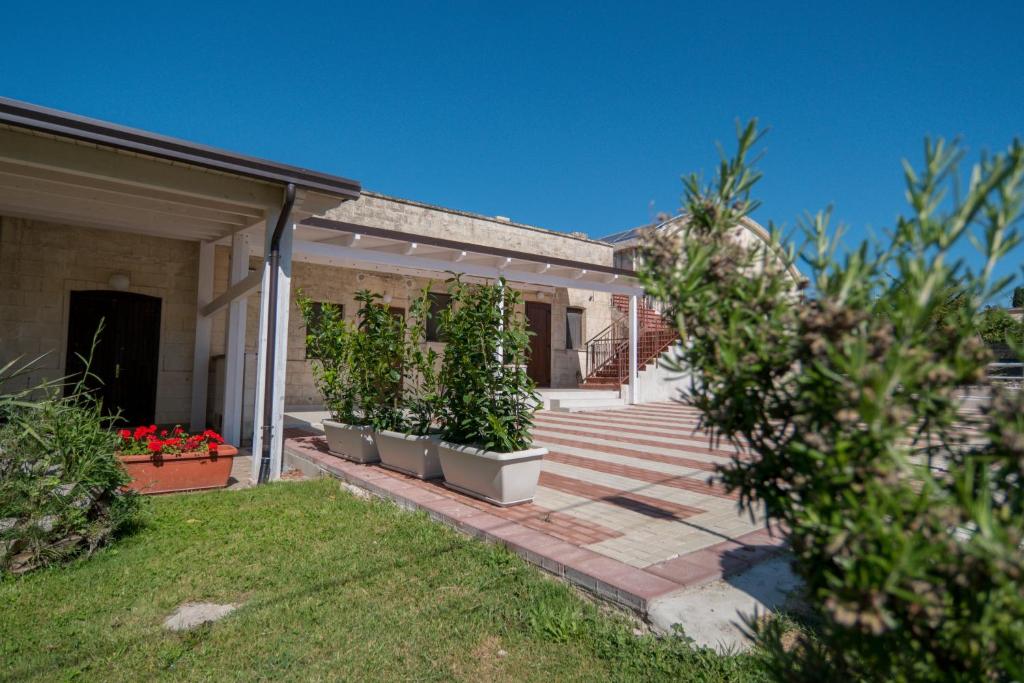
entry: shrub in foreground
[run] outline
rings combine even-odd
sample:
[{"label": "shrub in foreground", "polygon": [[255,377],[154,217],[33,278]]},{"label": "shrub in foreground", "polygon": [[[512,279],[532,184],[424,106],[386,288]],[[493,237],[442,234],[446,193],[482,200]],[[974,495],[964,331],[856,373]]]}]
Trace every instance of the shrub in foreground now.
[{"label": "shrub in foreground", "polygon": [[103,416],[101,404],[78,384],[68,396],[61,396],[63,386],[53,384],[37,388],[33,400],[27,400],[31,392],[9,390],[3,393],[4,371],[14,367],[9,364],[0,374],[0,447],[0,573],[20,573],[83,553],[91,553],[134,518],[139,505],[136,493],[122,490],[130,480],[114,454],[122,439],[110,427],[110,419]]},{"label": "shrub in foreground", "polygon": [[[753,123],[741,131],[737,156],[722,161],[714,186],[704,187],[696,175],[685,180],[685,208],[690,220],[679,233],[651,235],[645,248],[643,277],[649,293],[665,302],[684,339],[676,364],[693,375],[686,399],[701,410],[704,422],[742,451],[720,474],[748,509],[762,505],[787,531],[796,570],[806,584],[808,600],[820,623],[816,639],[784,648],[777,627],[757,628],[761,641],[773,654],[776,677],[789,680],[1023,680],[1024,664],[1024,393],[1004,393],[994,386],[994,399],[980,414],[961,413],[957,387],[984,382],[990,356],[979,335],[981,307],[1008,285],[991,277],[995,263],[1020,241],[1013,228],[1021,210],[1024,146],[1015,142],[1007,152],[985,158],[971,171],[966,188],[955,187],[960,152],[940,142],[926,144],[923,170],[905,169],[910,212],[896,222],[889,245],[866,242],[844,252],[824,212],[806,221],[807,244],[803,249],[784,248],[776,230],[766,242],[746,247],[734,237],[737,224],[756,206],[749,192],[759,176],[746,161],[758,137]],[[958,245],[973,238],[981,250],[983,266],[976,270],[955,256]],[[792,269],[799,254],[810,281],[798,282]],[[944,311],[950,291],[963,291],[963,304]]]}]

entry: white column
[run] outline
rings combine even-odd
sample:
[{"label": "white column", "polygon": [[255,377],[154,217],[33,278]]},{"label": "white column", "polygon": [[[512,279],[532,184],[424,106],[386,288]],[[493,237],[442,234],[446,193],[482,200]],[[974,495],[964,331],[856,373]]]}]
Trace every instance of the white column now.
[{"label": "white column", "polygon": [[212,318],[202,315],[201,309],[213,299],[214,259],[215,248],[213,243],[204,241],[199,244],[197,290],[197,304],[193,361],[190,430],[194,432],[203,430],[206,425],[206,413],[208,392],[209,366],[212,326]]},{"label": "white column", "polygon": [[628,352],[629,368],[629,381],[628,385],[629,389],[628,401],[631,405],[638,403],[638,389],[637,385],[638,377],[637,357],[638,347],[638,297],[635,295],[630,295],[629,302],[628,320],[629,330]]},{"label": "white column", "polygon": [[[241,444],[241,437],[247,309],[248,297],[242,297],[229,305],[226,334],[225,371],[223,394],[223,420],[222,433],[226,442],[235,445]],[[238,232],[232,236],[229,287],[244,279],[249,273],[250,243],[248,233]]]},{"label": "white column", "polygon": [[[295,223],[290,221],[285,225],[280,242],[280,254],[276,302],[269,301],[270,255],[270,241],[279,213],[275,211],[268,214],[264,249],[263,282],[261,289],[259,348],[257,359],[257,375],[254,418],[253,455],[253,479],[257,481],[262,451],[262,436],[267,354],[271,353],[274,360],[274,380],[272,393],[271,456],[269,478],[273,480],[280,477],[282,462],[283,433],[291,279],[293,234]],[[275,307],[277,319],[275,349],[267,349],[268,312],[271,306]]]},{"label": "white column", "polygon": [[[503,332],[504,330],[505,304],[505,284],[500,278],[497,283],[499,288],[500,296],[498,304],[500,318],[499,326],[499,330]],[[504,352],[503,345],[499,342],[497,349],[497,360],[504,366]]]}]

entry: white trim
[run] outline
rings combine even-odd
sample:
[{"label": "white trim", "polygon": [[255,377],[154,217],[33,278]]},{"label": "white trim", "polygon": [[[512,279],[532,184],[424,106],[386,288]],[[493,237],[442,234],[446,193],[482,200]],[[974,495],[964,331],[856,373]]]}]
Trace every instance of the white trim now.
[{"label": "white trim", "polygon": [[212,297],[213,290],[215,245],[209,241],[204,241],[199,244],[197,290],[197,311],[195,325],[195,335],[193,360],[190,429],[194,432],[200,431],[206,427],[206,413],[208,394],[209,365],[212,334],[212,320],[202,314],[202,310]]},{"label": "white trim", "polygon": [[451,260],[402,255],[300,240],[294,243],[294,255],[310,261],[330,265],[355,268],[367,263],[416,270],[442,273],[456,271],[468,275],[492,279],[497,279],[502,276],[510,282],[544,285],[558,288],[581,289],[636,296],[644,294],[641,285],[631,285],[621,281],[604,282],[582,278],[592,273],[585,273],[576,278],[559,276],[519,269],[520,265],[503,269],[490,265],[470,262],[463,259],[456,268]]},{"label": "white trim", "polygon": [[[230,304],[226,329],[224,386],[223,391],[222,434],[228,443],[236,445],[241,443],[242,414],[244,389],[244,370],[248,297],[244,296],[233,300]],[[230,282],[233,286],[245,280],[249,275],[249,265],[250,247],[248,233],[238,232],[232,236],[230,270]],[[259,271],[254,271],[257,281],[261,279]]]},{"label": "white trim", "polygon": [[[269,244],[279,214],[279,210],[268,216],[264,248],[263,284],[261,294],[259,345],[253,431],[253,481],[257,483],[262,455],[262,429],[266,375],[266,358],[268,352],[272,354],[274,362],[274,383],[271,394],[272,406],[270,463],[269,480],[277,480],[281,474],[289,324],[293,239],[296,221],[292,220],[284,228],[279,244],[280,254],[276,302],[269,302],[268,284],[270,275]],[[277,331],[275,348],[267,350],[267,317],[270,306],[276,306]]]},{"label": "white trim", "polygon": [[628,403],[633,404],[639,403],[638,379],[638,298],[635,294],[629,297],[628,322],[629,331],[628,350],[629,372],[628,385]]},{"label": "white trim", "polygon": [[[223,293],[200,309],[200,315],[208,318],[230,304],[238,300],[243,299],[260,287],[262,279],[261,271],[252,271],[236,282]],[[244,263],[248,268],[247,256]]]}]

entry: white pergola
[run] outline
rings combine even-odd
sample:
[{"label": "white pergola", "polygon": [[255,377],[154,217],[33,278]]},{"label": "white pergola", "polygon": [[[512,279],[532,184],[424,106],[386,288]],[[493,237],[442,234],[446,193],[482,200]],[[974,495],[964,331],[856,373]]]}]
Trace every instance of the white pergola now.
[{"label": "white pergola", "polygon": [[[226,309],[227,323],[223,415],[226,441],[241,442],[247,297],[261,292],[253,446],[254,459],[258,459],[263,443],[262,417],[266,400],[270,400],[270,478],[280,475],[282,458],[288,325],[293,260],[347,268],[380,269],[412,276],[435,276],[453,272],[490,280],[504,277],[509,283],[607,292],[629,296],[629,402],[636,402],[637,356],[637,301],[644,292],[631,272],[599,265],[318,218],[329,210],[360,195],[358,182],[253,158],[0,97],[0,214],[197,242],[199,258],[190,426],[195,431],[205,426],[213,317]],[[229,289],[214,298],[214,254],[216,245],[231,246]],[[276,273],[271,271],[270,246],[275,227],[283,220]],[[280,333],[273,348],[268,348],[268,326],[272,316]],[[294,205],[282,216],[289,185],[295,193]],[[262,268],[250,272],[250,256],[262,257]],[[277,278],[276,298],[270,301],[270,279]]]}]

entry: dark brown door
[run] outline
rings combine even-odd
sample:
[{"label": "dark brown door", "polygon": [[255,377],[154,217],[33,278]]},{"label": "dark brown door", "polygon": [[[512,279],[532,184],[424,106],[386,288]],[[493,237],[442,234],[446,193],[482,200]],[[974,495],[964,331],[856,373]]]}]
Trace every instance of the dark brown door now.
[{"label": "dark brown door", "polygon": [[123,292],[97,291],[71,292],[66,370],[75,381],[81,377],[97,331],[103,323],[92,358],[86,385],[100,397],[107,414],[120,413],[121,423],[135,426],[154,422],[158,367],[161,299],[149,296]]},{"label": "dark brown door", "polygon": [[527,368],[527,373],[539,387],[549,387],[551,383],[551,304],[535,302],[526,302],[526,313],[528,329],[532,334],[530,338],[530,353]]}]

